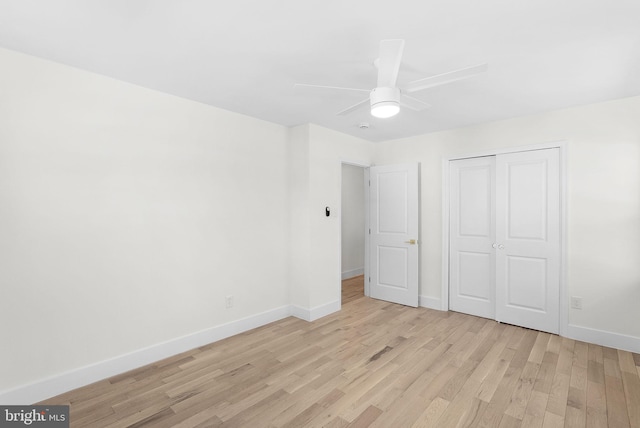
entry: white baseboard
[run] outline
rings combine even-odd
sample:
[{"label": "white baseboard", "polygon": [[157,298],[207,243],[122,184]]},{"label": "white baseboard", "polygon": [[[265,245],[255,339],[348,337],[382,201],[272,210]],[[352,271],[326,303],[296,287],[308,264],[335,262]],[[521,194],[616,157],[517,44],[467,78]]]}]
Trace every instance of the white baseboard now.
[{"label": "white baseboard", "polygon": [[228,323],[145,348],[120,356],[76,369],[26,385],[0,392],[0,405],[26,405],[38,402],[77,388],[147,365],[177,354],[244,332],[287,317],[291,315],[291,307],[287,305]]},{"label": "white baseboard", "polygon": [[341,309],[341,300],[336,301],[332,302],[309,309],[294,305],[292,305],[291,310],[291,315],[309,322],[313,321],[338,311]]},{"label": "white baseboard", "polygon": [[291,315],[295,317],[306,321],[310,321],[310,310],[296,305],[292,305],[291,308]]},{"label": "white baseboard", "polygon": [[438,310],[442,311],[442,308],[441,299],[428,296],[420,295],[419,298],[419,305],[426,308]]},{"label": "white baseboard", "polygon": [[341,276],[342,280],[348,279],[351,278],[365,274],[364,273],[364,267],[356,269],[355,269],[342,272]]},{"label": "white baseboard", "polygon": [[565,329],[564,334],[568,338],[582,341],[608,347],[624,350],[635,353],[640,353],[640,338],[621,334],[615,333],[579,326],[569,324]]},{"label": "white baseboard", "polygon": [[[564,329],[561,336],[576,340],[608,347],[624,350],[635,353],[640,353],[640,338],[621,334],[568,324]],[[441,299],[420,295],[419,306],[437,310],[443,310]]]}]

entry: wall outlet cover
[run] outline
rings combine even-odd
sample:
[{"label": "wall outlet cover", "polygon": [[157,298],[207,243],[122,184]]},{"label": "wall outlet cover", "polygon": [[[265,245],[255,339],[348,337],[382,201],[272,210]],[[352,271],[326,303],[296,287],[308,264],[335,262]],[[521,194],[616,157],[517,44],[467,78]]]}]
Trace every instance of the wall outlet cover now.
[{"label": "wall outlet cover", "polygon": [[580,297],[574,296],[572,297],[571,298],[571,308],[581,310],[582,308],[582,298]]}]

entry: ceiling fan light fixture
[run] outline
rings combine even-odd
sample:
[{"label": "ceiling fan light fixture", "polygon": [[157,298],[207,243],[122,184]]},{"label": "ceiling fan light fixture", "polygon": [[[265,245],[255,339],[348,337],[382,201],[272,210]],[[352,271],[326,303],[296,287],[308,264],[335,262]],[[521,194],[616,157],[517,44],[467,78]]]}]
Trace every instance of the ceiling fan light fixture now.
[{"label": "ceiling fan light fixture", "polygon": [[392,101],[381,102],[376,104],[371,107],[371,112],[372,116],[379,118],[389,118],[394,116],[399,113],[400,109],[399,103]]},{"label": "ceiling fan light fixture", "polygon": [[399,101],[400,97],[400,92],[398,88],[390,87],[379,87],[372,90],[370,94],[371,108],[371,115],[378,118],[389,118],[399,113],[400,109],[400,105]]}]

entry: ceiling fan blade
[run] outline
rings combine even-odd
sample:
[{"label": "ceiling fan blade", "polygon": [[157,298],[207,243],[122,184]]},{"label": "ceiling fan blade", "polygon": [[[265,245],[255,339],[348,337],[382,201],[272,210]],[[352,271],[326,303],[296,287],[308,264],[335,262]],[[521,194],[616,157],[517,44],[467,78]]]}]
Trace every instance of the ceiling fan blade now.
[{"label": "ceiling fan blade", "polygon": [[400,39],[394,39],[390,40],[382,40],[380,43],[380,47],[378,63],[378,76],[377,87],[395,87],[401,62],[404,45],[404,40]]},{"label": "ceiling fan blade", "polygon": [[402,93],[400,100],[401,106],[406,107],[412,110],[417,111],[421,111],[427,109],[431,107],[431,105],[416,98],[403,94]]},{"label": "ceiling fan blade", "polygon": [[337,113],[337,115],[346,115],[363,107],[370,104],[370,99],[368,98],[366,99],[361,101]]},{"label": "ceiling fan blade", "polygon": [[305,84],[296,83],[294,86],[295,93],[299,93],[317,95],[330,95],[334,94],[343,95],[350,93],[348,92],[361,94],[364,93],[369,93],[372,91],[370,89],[348,88],[344,87],[326,86],[319,85]]},{"label": "ceiling fan blade", "polygon": [[410,93],[441,85],[475,76],[483,73],[487,71],[488,66],[487,63],[465,68],[433,76],[421,79],[411,82],[401,90],[406,93]]}]

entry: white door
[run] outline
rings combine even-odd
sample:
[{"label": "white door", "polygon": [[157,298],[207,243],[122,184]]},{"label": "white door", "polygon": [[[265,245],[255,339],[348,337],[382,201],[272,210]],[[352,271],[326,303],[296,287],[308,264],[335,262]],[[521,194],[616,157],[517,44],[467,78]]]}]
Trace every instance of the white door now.
[{"label": "white door", "polygon": [[418,307],[418,275],[419,255],[418,236],[419,228],[418,163],[397,165],[370,167],[370,264],[369,268],[370,282],[370,296],[374,298],[415,307]]},{"label": "white door", "polygon": [[495,156],[483,157],[459,160],[450,162],[450,254],[449,258],[450,268],[450,283],[449,306],[451,310],[488,318],[495,319],[495,252],[491,245],[495,242]]},{"label": "white door", "polygon": [[560,235],[559,149],[547,149],[501,155],[496,160],[497,193],[496,218],[496,305],[496,320],[558,334],[559,324]]},{"label": "white door", "polygon": [[498,321],[558,334],[559,326],[560,237],[560,202],[559,149],[545,149],[454,161],[450,162],[450,243],[449,266],[450,291],[449,306],[452,310],[494,319]]}]

